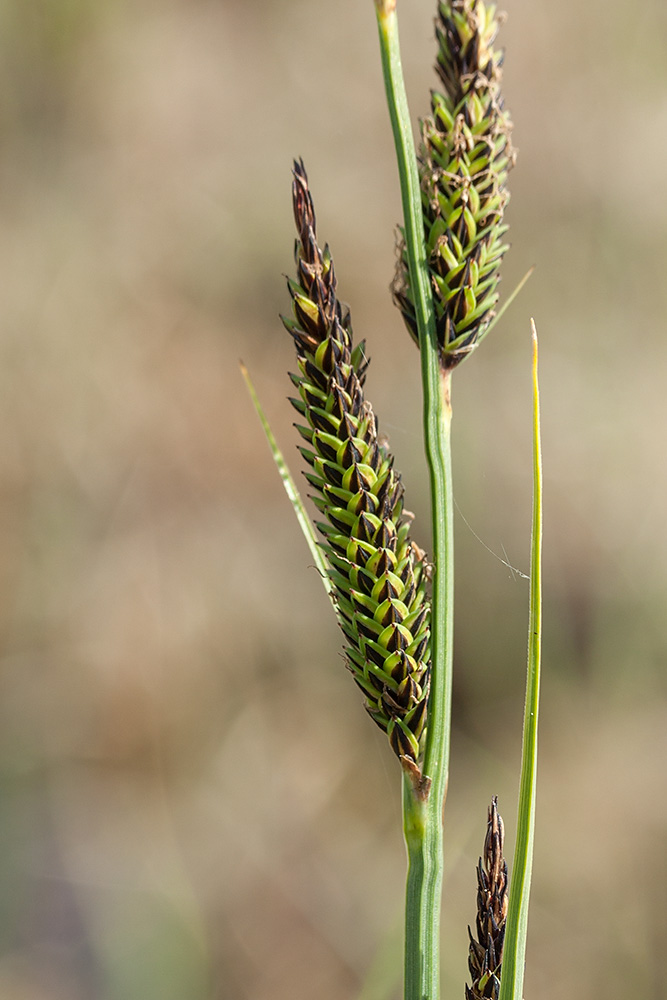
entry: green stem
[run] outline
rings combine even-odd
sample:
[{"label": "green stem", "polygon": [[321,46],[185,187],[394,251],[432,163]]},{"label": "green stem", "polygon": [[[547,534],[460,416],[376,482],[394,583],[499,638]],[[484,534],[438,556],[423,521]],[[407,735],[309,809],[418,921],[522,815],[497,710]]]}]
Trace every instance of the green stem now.
[{"label": "green stem", "polygon": [[400,57],[395,0],[376,0],[376,6],[384,80],[398,163],[404,217],[406,250],[419,333],[424,403],[423,419],[426,456],[429,470],[432,514],[434,573],[432,592],[431,681],[423,771],[431,782],[430,791],[421,795],[405,780],[404,785],[404,828],[409,862],[406,895],[405,1000],[437,1000],[440,994],[439,949],[442,872],[442,814],[447,787],[450,749],[453,616],[453,508],[450,433],[451,420],[450,375],[440,370],[434,311],[427,262],[418,171]]}]

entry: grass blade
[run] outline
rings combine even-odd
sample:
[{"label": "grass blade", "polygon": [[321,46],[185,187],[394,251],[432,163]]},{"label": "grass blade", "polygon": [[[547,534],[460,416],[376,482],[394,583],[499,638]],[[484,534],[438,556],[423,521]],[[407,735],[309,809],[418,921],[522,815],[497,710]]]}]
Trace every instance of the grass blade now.
[{"label": "grass blade", "polygon": [[291,474],[266,417],[247,369],[241,361],[240,368],[253,404],[261,423],[275,463],[284,487],[311,553],[324,587],[335,608],[335,604],[333,600],[333,590],[324,557],[320,549],[313,526],[307,513],[298,489]]},{"label": "grass blade", "polygon": [[537,739],[541,649],[541,616],[542,480],[537,335],[535,324],[531,320],[533,343],[533,498],[527,683],[524,719],[521,776],[515,853],[510,882],[510,893],[503,958],[499,1000],[522,1000],[530,889],[532,872],[537,766]]}]

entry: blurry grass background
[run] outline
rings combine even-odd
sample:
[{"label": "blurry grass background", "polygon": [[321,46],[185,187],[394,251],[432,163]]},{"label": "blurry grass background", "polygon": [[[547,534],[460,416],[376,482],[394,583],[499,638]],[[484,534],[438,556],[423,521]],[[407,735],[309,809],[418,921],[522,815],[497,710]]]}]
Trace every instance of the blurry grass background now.
[{"label": "blurry grass background", "polygon": [[[398,769],[381,734],[369,723],[340,658],[339,636],[243,387],[236,362],[246,360],[286,455],[298,469],[286,373],[294,353],[276,315],[288,307],[282,274],[291,269],[290,162],[304,156],[316,199],[320,233],[333,247],[342,291],[373,359],[367,387],[404,475],[419,542],[429,545],[417,356],[389,299],[399,201],[370,0],[4,0],[0,5],[0,267],[2,278],[0,393],[0,627],[3,653],[0,710],[0,996],[5,1000],[352,1000],[379,952],[386,975],[399,971],[403,878]],[[455,494],[461,513],[487,546],[527,570],[530,505],[530,314],[540,329],[546,478],[546,631],[538,829],[526,996],[550,1000],[667,998],[663,964],[667,838],[667,530],[666,526],[667,98],[667,8],[662,0],[643,3],[507,0],[505,89],[520,155],[511,179],[511,250],[503,270],[506,293],[533,262],[538,268],[519,301],[455,382]],[[455,743],[448,809],[444,984],[447,998],[461,996],[487,804],[498,793],[512,851],[526,642],[527,588],[458,521]],[[402,0],[404,60],[414,116],[426,112],[431,75],[433,0]]]}]

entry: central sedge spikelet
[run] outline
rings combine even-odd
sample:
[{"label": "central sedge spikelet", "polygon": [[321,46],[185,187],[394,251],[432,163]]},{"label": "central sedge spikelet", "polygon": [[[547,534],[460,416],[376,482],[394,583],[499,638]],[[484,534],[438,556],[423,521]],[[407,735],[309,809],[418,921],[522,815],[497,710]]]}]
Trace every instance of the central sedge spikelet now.
[{"label": "central sedge spikelet", "polygon": [[316,525],[324,537],[322,548],[327,558],[339,621],[347,640],[345,651],[347,665],[365,696],[367,712],[388,735],[391,746],[418,789],[425,786],[419,763],[421,741],[425,732],[429,679],[429,605],[425,595],[425,566],[423,554],[409,539],[409,522],[403,514],[403,486],[393,467],[393,458],[379,438],[375,415],[363,392],[367,364],[363,341],[354,348],[349,311],[337,299],[337,282],[328,245],[321,250],[317,242],[315,214],[303,162],[294,163],[293,204],[298,237],[295,250],[296,280],[288,280],[294,316],[281,318],[295,343],[299,372],[290,376],[300,395],[291,401],[303,420],[296,427],[308,445],[299,449],[310,468],[305,477],[316,492],[311,497],[325,519]]},{"label": "central sedge spikelet", "polygon": [[[436,22],[438,49],[436,68],[443,90],[431,94],[431,115],[422,122],[422,144],[419,164],[426,249],[434,302],[441,368],[451,369],[476,347],[491,319],[498,299],[499,267],[507,247],[503,240],[507,227],[502,220],[508,197],[505,179],[515,159],[509,137],[512,125],[500,92],[503,53],[493,47],[501,19],[494,5],[478,0],[440,0]],[[414,339],[418,342],[417,325],[405,251],[402,246],[392,289],[394,298]]]}]

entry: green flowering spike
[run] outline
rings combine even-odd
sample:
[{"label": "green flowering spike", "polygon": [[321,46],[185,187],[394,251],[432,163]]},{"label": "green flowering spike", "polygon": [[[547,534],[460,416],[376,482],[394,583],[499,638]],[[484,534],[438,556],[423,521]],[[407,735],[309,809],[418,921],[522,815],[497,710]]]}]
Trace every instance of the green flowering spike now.
[{"label": "green flowering spike", "polygon": [[502,967],[502,959],[508,903],[508,869],[503,853],[504,829],[503,822],[497,810],[497,798],[493,797],[488,814],[487,831],[484,846],[484,857],[479,859],[477,870],[477,902],[476,937],[468,927],[469,939],[469,957],[468,961],[472,987],[465,986],[465,1000],[498,1000]]},{"label": "green flowering spike", "polygon": [[[498,297],[499,267],[507,247],[503,239],[507,229],[502,220],[509,196],[505,186],[508,172],[515,160],[510,141],[511,121],[500,92],[503,53],[493,47],[500,21],[495,5],[479,0],[440,0],[436,22],[438,49],[436,69],[444,92],[432,91],[430,117],[422,122],[422,144],[419,159],[425,236],[434,300],[441,365],[444,369],[453,367],[475,348],[493,316]],[[402,245],[392,292],[412,337],[418,342],[417,326],[405,252]]]},{"label": "green flowering spike", "polygon": [[346,662],[365,698],[368,713],[387,734],[392,747],[417,786],[423,781],[418,760],[425,731],[429,678],[429,605],[425,596],[425,555],[409,540],[408,521],[403,514],[403,485],[393,466],[393,458],[379,439],[376,418],[363,390],[367,364],[363,343],[353,348],[350,315],[338,300],[334,267],[328,247],[321,250],[317,243],[315,216],[303,162],[294,163],[293,204],[298,236],[295,253],[297,280],[287,280],[294,314],[282,319],[296,346],[298,372],[290,377],[299,394],[291,400],[299,415],[298,431],[308,446],[299,448],[309,467],[305,477],[314,490],[312,498],[323,519],[317,526],[325,540],[320,544],[327,558],[340,624],[346,638]]}]

